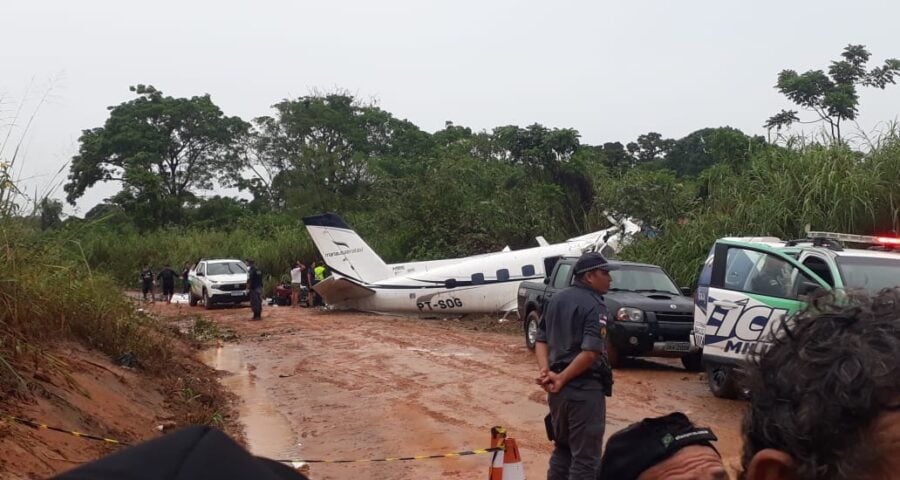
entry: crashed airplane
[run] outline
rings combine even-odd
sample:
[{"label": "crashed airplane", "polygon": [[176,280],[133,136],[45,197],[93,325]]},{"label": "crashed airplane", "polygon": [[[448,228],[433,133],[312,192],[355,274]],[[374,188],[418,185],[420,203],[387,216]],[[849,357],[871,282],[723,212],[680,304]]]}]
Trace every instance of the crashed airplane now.
[{"label": "crashed airplane", "polygon": [[359,235],[336,214],[327,213],[303,218],[304,224],[332,275],[312,287],[333,308],[383,313],[397,313],[430,316],[449,316],[468,313],[513,312],[517,306],[517,289],[521,281],[541,279],[561,256],[576,256],[591,250],[610,253],[640,229],[630,220],[618,226],[570,239],[564,242],[550,245],[543,237],[537,237],[538,247],[512,251],[507,248],[499,252],[460,258],[395,264],[386,264]]}]

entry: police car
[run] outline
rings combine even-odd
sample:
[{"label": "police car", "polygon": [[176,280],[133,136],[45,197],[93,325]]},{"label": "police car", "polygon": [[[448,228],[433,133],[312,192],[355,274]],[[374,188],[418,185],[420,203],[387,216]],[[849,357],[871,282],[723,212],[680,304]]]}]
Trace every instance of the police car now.
[{"label": "police car", "polygon": [[[900,238],[865,236],[823,232],[808,232],[807,238],[786,241],[773,237],[754,237],[724,238],[715,242],[700,272],[694,300],[694,328],[690,339],[692,352],[701,352],[710,390],[716,397],[735,398],[740,395],[740,365],[750,356],[761,354],[770,346],[768,339],[783,317],[791,315],[803,307],[809,295],[818,290],[847,289],[874,293],[884,288],[900,286]],[[848,248],[851,244],[859,248]]]}]

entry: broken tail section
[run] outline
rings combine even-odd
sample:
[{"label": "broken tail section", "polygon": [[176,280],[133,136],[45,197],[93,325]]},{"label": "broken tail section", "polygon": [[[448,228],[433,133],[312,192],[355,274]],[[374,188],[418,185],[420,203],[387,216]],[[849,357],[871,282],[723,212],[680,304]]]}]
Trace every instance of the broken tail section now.
[{"label": "broken tail section", "polygon": [[336,214],[327,213],[318,215],[304,217],[303,221],[312,239],[329,269],[333,272],[361,284],[374,283],[392,276],[391,270],[369,245]]}]

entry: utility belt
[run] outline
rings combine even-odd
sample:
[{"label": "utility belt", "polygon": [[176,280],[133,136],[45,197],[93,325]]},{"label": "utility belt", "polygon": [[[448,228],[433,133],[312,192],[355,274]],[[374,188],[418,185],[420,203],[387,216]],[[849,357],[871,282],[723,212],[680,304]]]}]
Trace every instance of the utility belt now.
[{"label": "utility belt", "polygon": [[[603,386],[605,396],[612,397],[612,389],[614,381],[611,368],[606,361],[602,361],[599,366],[593,364],[590,369],[572,380],[577,380],[581,379],[592,380],[600,382]],[[551,371],[555,373],[560,373],[568,367],[570,363],[561,362],[557,362],[549,366]]]}]

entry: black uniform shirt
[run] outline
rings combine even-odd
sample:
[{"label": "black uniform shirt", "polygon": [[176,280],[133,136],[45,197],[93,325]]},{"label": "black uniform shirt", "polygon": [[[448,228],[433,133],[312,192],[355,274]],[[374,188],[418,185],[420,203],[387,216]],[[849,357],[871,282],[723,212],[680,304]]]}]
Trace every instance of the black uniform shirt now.
[{"label": "black uniform shirt", "polygon": [[[576,282],[574,286],[569,287],[554,295],[544,310],[539,325],[536,340],[547,343],[549,348],[549,366],[555,370],[560,366],[566,366],[573,361],[578,354],[585,350],[601,353],[594,362],[591,371],[598,371],[604,368],[606,344],[607,307],[602,296],[586,285]],[[584,388],[596,388],[602,385],[594,375],[583,375],[570,381],[568,385]]]},{"label": "black uniform shirt", "polygon": [[148,269],[144,270],[142,270],[140,276],[144,284],[150,284],[153,282],[154,276],[152,270]]},{"label": "black uniform shirt", "polygon": [[157,276],[157,280],[161,279],[164,286],[170,286],[174,285],[175,280],[176,276],[176,272],[170,268],[164,268]]},{"label": "black uniform shirt", "polygon": [[263,288],[263,283],[262,272],[257,268],[255,266],[251,266],[248,271],[248,288],[250,289]]}]

